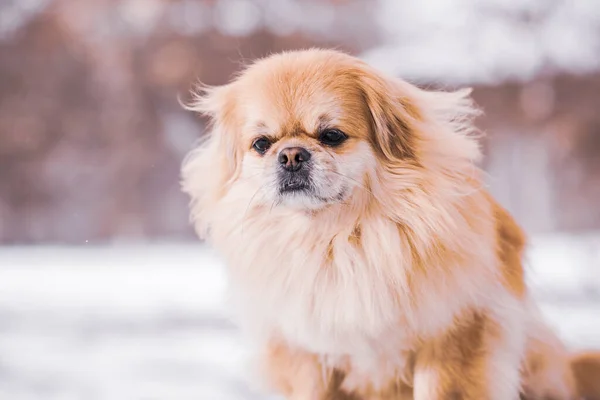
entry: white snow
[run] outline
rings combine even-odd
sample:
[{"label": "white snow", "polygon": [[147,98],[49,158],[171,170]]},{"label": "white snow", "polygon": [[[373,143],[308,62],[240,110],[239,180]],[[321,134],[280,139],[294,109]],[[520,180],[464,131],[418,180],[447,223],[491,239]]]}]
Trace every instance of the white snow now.
[{"label": "white snow", "polygon": [[[248,378],[247,351],[233,323],[227,317],[225,298],[226,278],[219,258],[202,244],[156,244],[97,247],[28,247],[0,248],[0,399],[23,400],[43,399],[130,400],[154,399],[159,400],[237,400],[269,398],[252,388]],[[532,273],[530,279],[543,303],[543,310],[569,344],[576,348],[600,346],[600,256],[598,244],[600,236],[574,237],[558,235],[534,239],[530,256]]]}]

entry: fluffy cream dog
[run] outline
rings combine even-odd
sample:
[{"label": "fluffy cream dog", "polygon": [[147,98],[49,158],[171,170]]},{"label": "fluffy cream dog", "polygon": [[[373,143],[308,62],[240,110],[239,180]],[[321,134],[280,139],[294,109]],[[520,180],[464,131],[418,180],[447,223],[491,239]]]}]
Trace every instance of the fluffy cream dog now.
[{"label": "fluffy cream dog", "polygon": [[291,399],[500,399],[574,399],[582,395],[600,399],[600,372],[595,381],[589,374],[600,369],[596,356],[585,355],[574,360],[540,320],[524,284],[522,261],[526,238],[511,217],[483,188],[480,170],[475,165],[480,155],[471,120],[476,113],[465,91],[450,93],[429,92],[384,75],[355,58],[336,51],[312,50],[279,54],[255,62],[228,85],[203,90],[191,108],[213,118],[211,133],[200,147],[191,153],[183,167],[183,187],[192,199],[192,216],[199,234],[208,239],[227,261],[232,290],[243,326],[261,348],[260,366],[271,388]]}]

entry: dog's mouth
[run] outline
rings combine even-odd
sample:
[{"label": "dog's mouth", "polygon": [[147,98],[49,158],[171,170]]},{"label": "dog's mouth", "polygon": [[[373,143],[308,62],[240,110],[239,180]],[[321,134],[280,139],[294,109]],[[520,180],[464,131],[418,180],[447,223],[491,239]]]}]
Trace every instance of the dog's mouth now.
[{"label": "dog's mouth", "polygon": [[289,181],[282,182],[279,189],[279,193],[282,194],[307,193],[310,192],[311,188],[310,184],[304,181],[298,180],[287,180]]},{"label": "dog's mouth", "polygon": [[279,179],[279,192],[281,195],[290,194],[297,194],[303,193],[308,194],[312,192],[311,179],[309,175],[309,171],[305,169],[300,170],[295,172],[280,172]]},{"label": "dog's mouth", "polygon": [[348,193],[346,188],[342,188],[337,194],[329,196],[323,196],[318,194],[315,190],[314,186],[307,182],[289,182],[287,183],[282,183],[279,189],[279,195],[283,198],[287,197],[290,198],[305,198],[309,199],[316,204],[324,205],[338,203],[345,201]]},{"label": "dog's mouth", "polygon": [[295,173],[279,174],[278,192],[280,200],[301,201],[309,201],[310,206],[332,204],[342,202],[346,200],[348,193],[348,188],[344,185],[337,193],[322,193],[314,183],[307,171],[299,171]]}]

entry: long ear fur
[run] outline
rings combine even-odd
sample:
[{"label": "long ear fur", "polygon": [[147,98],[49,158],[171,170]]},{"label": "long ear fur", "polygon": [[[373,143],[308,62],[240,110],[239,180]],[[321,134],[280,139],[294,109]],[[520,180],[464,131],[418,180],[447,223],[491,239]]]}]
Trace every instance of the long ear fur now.
[{"label": "long ear fur", "polygon": [[472,119],[480,113],[474,106],[470,98],[471,89],[465,89],[454,92],[436,92],[422,90],[402,80],[385,76],[366,65],[362,65],[358,73],[361,89],[372,118],[372,139],[374,147],[387,165],[420,160],[427,148],[427,142],[444,144],[435,151],[444,151],[444,146],[449,145],[445,149],[447,156],[453,156],[471,161],[479,161],[480,154],[477,142],[472,136],[476,132]]},{"label": "long ear fur", "polygon": [[214,206],[224,195],[239,171],[241,152],[235,142],[235,105],[230,95],[230,86],[210,87],[203,86],[194,96],[192,103],[184,108],[199,113],[209,118],[209,124],[208,129],[197,148],[191,151],[183,162],[182,169],[182,190],[191,197],[191,218],[200,237],[205,237],[209,228],[208,217],[211,213]]},{"label": "long ear fur", "polygon": [[[453,232],[474,231],[467,213],[489,213],[486,200],[479,201],[482,184],[479,170],[474,163],[479,160],[480,152],[472,120],[478,113],[471,103],[468,89],[450,93],[425,91],[399,79],[385,76],[365,65],[360,65],[358,78],[372,121],[372,137],[373,145],[380,160],[378,174],[371,187],[383,211],[411,232],[409,237],[419,237],[418,243],[430,243],[443,238],[445,248],[460,248],[467,239],[453,237]],[[421,252],[439,251],[439,244]],[[470,250],[461,248],[456,254],[468,254]]]},{"label": "long ear fur", "polygon": [[369,111],[372,125],[371,140],[376,151],[385,161],[392,162],[398,159],[414,159],[414,141],[411,133],[412,127],[419,115],[402,97],[392,81],[386,79],[373,70],[364,68],[359,71],[359,80],[363,97]]}]

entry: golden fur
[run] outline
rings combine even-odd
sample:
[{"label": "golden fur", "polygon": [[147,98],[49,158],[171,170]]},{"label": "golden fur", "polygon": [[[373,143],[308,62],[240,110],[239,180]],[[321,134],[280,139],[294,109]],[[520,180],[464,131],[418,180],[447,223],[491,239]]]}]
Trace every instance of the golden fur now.
[{"label": "golden fur", "polygon": [[[447,93],[425,91],[382,74],[357,59],[337,51],[309,50],[279,54],[257,61],[226,86],[202,89],[191,108],[212,118],[211,134],[187,159],[183,168],[183,188],[192,197],[191,214],[199,236],[207,238],[227,261],[232,296],[243,328],[257,344],[259,366],[269,387],[291,399],[428,399],[518,399],[520,393],[530,399],[575,399],[577,389],[583,393],[593,385],[584,379],[574,380],[573,372],[584,374],[592,370],[581,357],[573,370],[563,346],[541,321],[524,284],[522,261],[525,244],[524,234],[511,217],[483,188],[481,173],[475,164],[481,156],[471,120],[477,114],[466,91]],[[282,195],[277,189],[277,153],[288,146],[302,146],[311,152],[313,194]],[[349,139],[337,148],[319,143],[319,131],[333,127],[346,133]],[[254,139],[265,136],[272,144],[264,156],[251,149]]]}]

